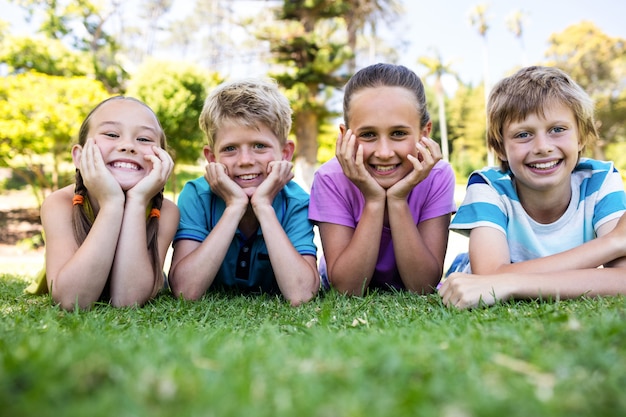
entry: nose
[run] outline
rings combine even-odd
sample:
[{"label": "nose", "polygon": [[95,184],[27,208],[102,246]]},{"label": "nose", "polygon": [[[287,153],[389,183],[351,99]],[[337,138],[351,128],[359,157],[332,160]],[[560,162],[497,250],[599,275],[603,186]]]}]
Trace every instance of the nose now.
[{"label": "nose", "polygon": [[136,154],[134,138],[129,137],[121,136],[118,142],[118,151],[123,152],[128,152],[132,154]]},{"label": "nose", "polygon": [[248,165],[252,164],[254,160],[253,157],[252,150],[246,147],[242,147],[240,150],[239,154],[238,163],[240,165]]},{"label": "nose", "polygon": [[392,157],[394,153],[392,148],[390,139],[387,137],[381,137],[377,142],[376,140],[375,153],[376,157],[383,159],[387,159]]},{"label": "nose", "polygon": [[541,133],[537,133],[533,142],[533,149],[536,154],[543,154],[552,152],[553,147],[550,139],[547,134]]}]

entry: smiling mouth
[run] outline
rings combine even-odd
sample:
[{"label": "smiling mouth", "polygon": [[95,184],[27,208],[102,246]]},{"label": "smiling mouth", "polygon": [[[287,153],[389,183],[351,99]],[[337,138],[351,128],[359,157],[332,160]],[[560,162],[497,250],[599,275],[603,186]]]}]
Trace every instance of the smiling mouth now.
[{"label": "smiling mouth", "polygon": [[373,169],[377,172],[384,173],[392,171],[398,167],[400,165],[398,164],[394,165],[372,165]]},{"label": "smiling mouth", "polygon": [[248,181],[256,179],[258,176],[259,178],[259,174],[245,174],[243,175],[237,176],[237,178],[244,181]]},{"label": "smiling mouth", "polygon": [[137,171],[141,169],[141,167],[137,164],[129,162],[116,161],[110,164],[114,169],[115,168],[128,169],[133,170],[137,170]]},{"label": "smiling mouth", "polygon": [[532,164],[528,164],[528,166],[534,169],[545,170],[553,168],[561,163],[561,160],[556,160],[549,162]]}]

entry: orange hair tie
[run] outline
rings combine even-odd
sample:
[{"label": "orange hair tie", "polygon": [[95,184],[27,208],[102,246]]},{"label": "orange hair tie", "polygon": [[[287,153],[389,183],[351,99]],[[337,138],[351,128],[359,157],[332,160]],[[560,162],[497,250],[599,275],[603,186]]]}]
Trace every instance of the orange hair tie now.
[{"label": "orange hair tie", "polygon": [[84,197],[82,195],[76,194],[73,197],[72,201],[73,205],[83,205],[84,201]]},{"label": "orange hair tie", "polygon": [[160,210],[156,208],[152,208],[150,211],[149,217],[152,218],[154,217],[158,219],[159,217],[160,219]]}]

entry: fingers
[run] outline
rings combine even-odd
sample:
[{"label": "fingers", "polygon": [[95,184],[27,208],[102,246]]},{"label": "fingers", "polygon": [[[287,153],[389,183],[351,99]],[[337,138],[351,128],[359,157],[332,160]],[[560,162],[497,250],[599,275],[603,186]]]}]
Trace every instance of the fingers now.
[{"label": "fingers", "polygon": [[268,178],[278,178],[284,187],[290,180],[294,178],[293,163],[289,161],[283,160],[276,161],[271,161],[268,165]]}]

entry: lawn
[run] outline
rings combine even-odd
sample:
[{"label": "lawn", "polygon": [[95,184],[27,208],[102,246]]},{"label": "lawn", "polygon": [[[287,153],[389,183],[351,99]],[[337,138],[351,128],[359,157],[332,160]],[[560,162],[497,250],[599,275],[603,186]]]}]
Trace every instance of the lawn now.
[{"label": "lawn", "polygon": [[5,416],[338,416],[626,416],[626,299],[621,297],[564,301],[513,302],[467,312],[444,308],[438,296],[420,296],[404,293],[371,294],[362,298],[346,297],[330,292],[301,307],[293,308],[278,297],[211,294],[198,302],[185,302],[164,294],[140,309],[115,309],[101,304],[86,312],[64,312],[53,305],[48,297],[23,296],[24,278],[0,274],[0,415]]}]

